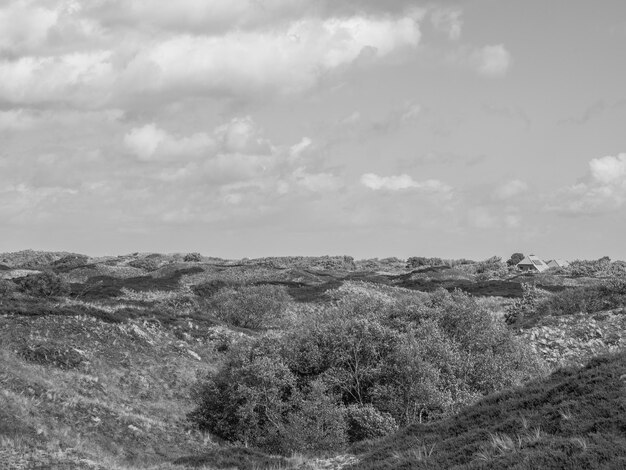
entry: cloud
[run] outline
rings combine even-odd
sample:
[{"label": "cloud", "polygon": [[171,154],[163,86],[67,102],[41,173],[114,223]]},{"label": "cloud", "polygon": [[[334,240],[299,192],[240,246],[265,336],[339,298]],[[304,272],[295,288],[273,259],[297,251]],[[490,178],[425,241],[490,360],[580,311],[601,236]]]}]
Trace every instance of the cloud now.
[{"label": "cloud", "polygon": [[383,57],[405,47],[417,47],[421,37],[417,20],[407,17],[395,19],[385,18],[349,17],[323,20],[304,19],[291,23],[284,28],[258,31],[229,31],[219,36],[191,35],[178,35],[140,50],[128,65],[121,80],[134,91],[164,92],[170,90],[192,90],[197,93],[229,93],[246,95],[254,92],[267,91],[290,93],[302,91],[314,86],[323,73],[351,64],[366,50],[373,51],[374,57]]},{"label": "cloud", "polygon": [[528,191],[528,184],[524,181],[517,179],[516,179],[503,183],[497,187],[493,194],[493,198],[500,200],[506,200],[511,199],[520,195]]},{"label": "cloud", "polygon": [[511,55],[504,45],[500,44],[498,45],[491,45],[476,49],[469,56],[470,63],[475,67],[478,73],[484,76],[494,78],[501,77],[505,75],[510,67],[512,62]]},{"label": "cloud", "polygon": [[615,156],[608,156],[592,159],[589,163],[588,174],[582,181],[567,188],[560,190],[544,208],[549,211],[572,215],[592,215],[616,211],[626,205],[626,153],[621,153]]},{"label": "cloud", "polygon": [[181,0],[177,2],[156,2],[152,0],[101,0],[83,7],[86,14],[101,21],[108,27],[124,27],[136,29],[142,27],[178,32],[183,31],[190,31],[213,34],[218,34],[230,29],[246,30],[259,29],[276,26],[304,17],[321,18],[384,14],[410,14],[421,17],[426,10],[415,7],[415,0],[398,0],[388,3],[383,3],[376,0],[317,0],[313,3],[309,0],[265,0],[261,2],[254,0]]},{"label": "cloud", "polygon": [[30,129],[36,122],[35,116],[23,109],[11,109],[4,111],[0,111],[0,131],[13,130],[11,131]]},{"label": "cloud", "polygon": [[308,173],[305,168],[298,168],[292,173],[292,177],[297,185],[311,192],[331,192],[336,190],[343,186],[343,183],[341,179],[333,174],[324,172],[320,173]]},{"label": "cloud", "polygon": [[106,99],[113,81],[113,69],[110,51],[96,51],[87,53],[75,53],[54,57],[46,57],[26,56],[16,60],[0,59],[0,99],[10,103],[29,104],[55,102],[81,104],[90,107],[97,107]]},{"label": "cloud", "polygon": [[458,40],[461,35],[463,23],[462,14],[462,10],[454,8],[440,8],[433,11],[430,16],[431,22],[436,30],[440,31],[448,35],[449,39],[454,40]]},{"label": "cloud", "polygon": [[214,148],[215,143],[212,137],[205,133],[197,133],[187,137],[176,137],[159,128],[153,123],[137,128],[131,129],[124,137],[124,145],[140,160],[146,161],[180,157],[195,157],[207,152]]},{"label": "cloud", "polygon": [[360,181],[366,187],[374,191],[378,191],[382,190],[387,191],[416,190],[428,193],[440,194],[449,197],[453,188],[438,180],[433,179],[420,182],[415,181],[411,176],[404,174],[393,176],[382,176],[372,173],[362,174]]},{"label": "cloud", "polygon": [[12,55],[19,54],[34,50],[46,43],[51,29],[57,22],[59,16],[57,11],[33,5],[33,2],[23,1],[16,1],[0,8],[0,56],[7,54]]}]

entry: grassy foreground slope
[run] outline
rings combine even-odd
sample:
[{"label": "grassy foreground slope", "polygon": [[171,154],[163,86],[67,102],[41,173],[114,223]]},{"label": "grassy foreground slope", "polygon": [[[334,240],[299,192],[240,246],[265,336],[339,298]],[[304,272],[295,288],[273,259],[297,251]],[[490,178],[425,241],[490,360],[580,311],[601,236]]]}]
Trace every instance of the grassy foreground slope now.
[{"label": "grassy foreground slope", "polygon": [[489,396],[450,419],[428,425],[414,424],[378,442],[361,444],[355,451],[365,453],[352,470],[387,469],[612,469],[626,469],[626,353],[594,358],[583,368],[561,369],[545,380],[534,382],[527,386]]}]

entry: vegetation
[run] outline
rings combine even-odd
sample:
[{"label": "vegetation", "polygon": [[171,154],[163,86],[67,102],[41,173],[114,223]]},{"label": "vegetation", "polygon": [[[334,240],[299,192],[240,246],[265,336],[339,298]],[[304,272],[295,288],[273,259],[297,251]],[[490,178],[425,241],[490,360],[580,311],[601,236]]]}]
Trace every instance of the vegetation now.
[{"label": "vegetation", "polygon": [[536,381],[526,386],[492,395],[461,411],[456,415],[445,420],[428,424],[413,424],[377,443],[368,443],[355,447],[355,452],[365,451],[364,459],[352,470],[387,469],[486,469],[583,468],[587,469],[624,468],[626,464],[626,404],[623,393],[626,374],[626,353],[594,359],[582,369],[559,370],[547,379]]},{"label": "vegetation", "polygon": [[514,266],[516,265],[524,259],[525,255],[522,253],[516,252],[515,254],[514,252],[506,263],[509,266]]},{"label": "vegetation", "polygon": [[32,296],[39,297],[59,297],[69,293],[69,285],[59,276],[51,272],[46,272],[38,274],[32,274],[17,280],[16,283],[20,291]]},{"label": "vegetation", "polygon": [[27,252],[0,255],[0,438],[0,461],[21,468],[71,468],[179,470],[196,467],[265,469],[350,468],[623,468],[624,405],[618,394],[624,375],[624,355],[597,359],[586,368],[561,370],[545,380],[548,370],[576,349],[576,362],[582,364],[596,353],[623,348],[623,332],[611,332],[621,327],[626,298],[623,264],[606,259],[572,263],[573,267],[536,275],[515,273],[497,256],[478,262],[431,258],[354,260],[349,257],[292,257],[233,261],[190,255],[134,255],[94,258],[68,253]]},{"label": "vegetation", "polygon": [[[229,351],[226,361],[219,371],[206,378],[198,397],[198,406],[190,418],[199,426],[229,441],[255,446],[273,452],[280,452],[327,449],[331,443],[340,446],[343,442],[383,435],[401,425],[416,421],[425,422],[447,416],[481,396],[521,382],[542,373],[542,366],[536,357],[472,298],[460,292],[451,293],[441,290],[433,294],[397,300],[353,294],[304,318],[295,319],[285,333],[262,336],[239,345]],[[297,428],[306,434],[304,439],[292,438]]]}]

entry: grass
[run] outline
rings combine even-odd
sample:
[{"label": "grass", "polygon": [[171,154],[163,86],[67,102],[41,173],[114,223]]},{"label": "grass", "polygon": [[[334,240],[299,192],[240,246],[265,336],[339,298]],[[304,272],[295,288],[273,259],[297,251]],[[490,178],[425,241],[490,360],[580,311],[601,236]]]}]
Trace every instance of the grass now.
[{"label": "grass", "polygon": [[[488,397],[447,420],[426,425],[413,424],[394,435],[377,442],[357,445],[354,450],[364,454],[361,462],[351,468],[355,470],[384,469],[472,469],[484,468],[495,469],[568,468],[575,469],[626,468],[626,352],[594,359],[583,368],[559,370],[546,379]],[[432,446],[433,452],[426,453]],[[419,446],[416,454],[416,441]]]}]

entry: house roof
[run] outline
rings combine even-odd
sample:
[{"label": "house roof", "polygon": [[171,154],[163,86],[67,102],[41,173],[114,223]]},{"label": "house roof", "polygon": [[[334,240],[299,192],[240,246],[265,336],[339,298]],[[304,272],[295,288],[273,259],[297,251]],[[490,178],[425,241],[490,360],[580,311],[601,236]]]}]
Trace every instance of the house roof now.
[{"label": "house roof", "polygon": [[532,254],[527,256],[521,261],[516,266],[530,266],[537,270],[537,271],[542,272],[550,268],[543,260]]},{"label": "house roof", "polygon": [[561,259],[554,259],[549,261],[548,260],[547,265],[550,267],[565,267],[569,266],[569,262],[565,260]]}]

